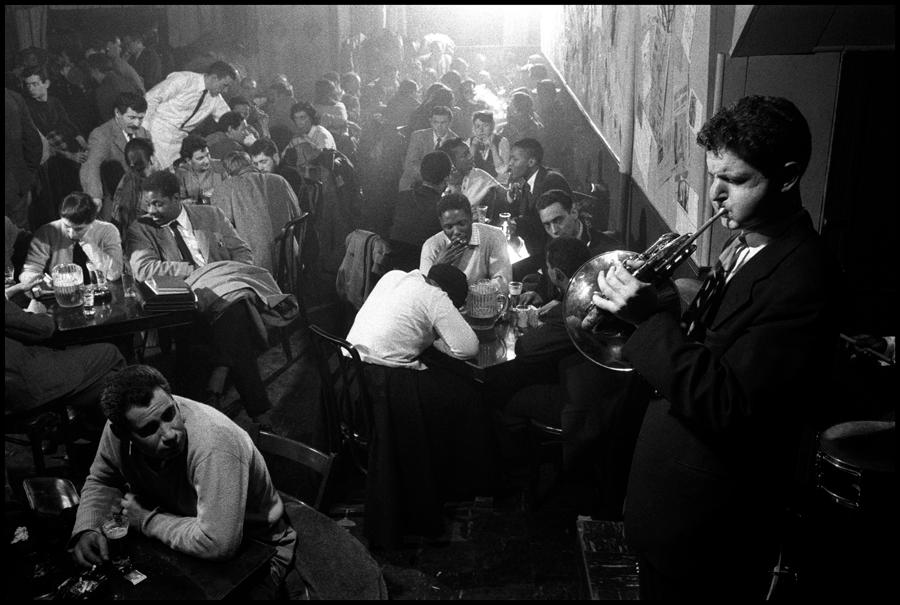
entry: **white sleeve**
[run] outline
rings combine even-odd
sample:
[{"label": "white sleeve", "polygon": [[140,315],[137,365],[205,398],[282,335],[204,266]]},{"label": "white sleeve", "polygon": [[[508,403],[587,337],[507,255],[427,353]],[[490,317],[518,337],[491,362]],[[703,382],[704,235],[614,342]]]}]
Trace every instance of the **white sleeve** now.
[{"label": "white sleeve", "polygon": [[477,335],[453,305],[448,295],[441,290],[439,296],[436,296],[432,305],[433,313],[432,319],[437,337],[433,345],[443,353],[455,358],[464,359],[475,357],[478,353],[479,345]]}]

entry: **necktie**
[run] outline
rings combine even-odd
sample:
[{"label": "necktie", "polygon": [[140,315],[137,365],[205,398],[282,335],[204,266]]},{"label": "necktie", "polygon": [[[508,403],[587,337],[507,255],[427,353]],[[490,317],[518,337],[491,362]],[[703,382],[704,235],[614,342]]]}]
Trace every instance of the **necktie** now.
[{"label": "necktie", "polygon": [[188,122],[196,115],[203,103],[208,92],[206,89],[204,89],[193,111],[188,118],[184,121],[180,127],[183,130]]},{"label": "necktie", "polygon": [[438,138],[437,136],[434,149],[435,151],[439,150],[442,140],[439,136]]},{"label": "necktie", "polygon": [[73,262],[82,268],[83,276],[83,281],[86,285],[91,283],[90,272],[87,266],[89,260],[86,254],[82,248],[79,242],[75,241],[73,248]]},{"label": "necktie", "polygon": [[717,311],[725,288],[728,275],[733,271],[742,251],[748,247],[743,234],[732,245],[726,248],[720,256],[712,272],[707,276],[694,299],[682,318],[682,325],[686,327],[686,331],[688,338],[699,341],[704,338],[706,327]]},{"label": "necktie", "polygon": [[169,225],[176,241],[176,244],[182,256],[182,260],[194,266],[196,266],[194,259],[181,233],[178,228],[179,224],[177,220],[173,220]]}]

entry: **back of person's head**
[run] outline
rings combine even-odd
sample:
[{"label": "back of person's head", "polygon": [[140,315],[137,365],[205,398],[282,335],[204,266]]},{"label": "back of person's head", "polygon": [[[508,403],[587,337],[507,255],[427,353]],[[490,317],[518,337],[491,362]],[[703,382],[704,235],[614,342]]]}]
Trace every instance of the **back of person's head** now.
[{"label": "back of person's head", "polygon": [[467,280],[465,274],[459,269],[453,265],[440,263],[432,266],[429,271],[427,277],[438,285],[443,291],[447,293],[453,305],[458,308],[465,304],[468,288]]},{"label": "back of person's head", "polygon": [[782,97],[752,95],[740,99],[734,103],[717,111],[701,129],[697,136],[697,143],[710,151],[728,150],[735,154],[768,177],[777,176],[787,162],[797,162],[802,176],[808,165],[811,152],[811,134],[807,121],[792,102]]},{"label": "back of person's head", "polygon": [[340,80],[340,84],[343,89],[349,93],[354,94],[358,94],[361,83],[361,78],[356,72],[347,72],[341,75]]},{"label": "back of person's head", "polygon": [[462,82],[462,77],[459,72],[451,69],[444,73],[441,77],[441,82],[445,84],[452,90],[457,90]]},{"label": "back of person's head", "polygon": [[567,278],[571,278],[583,264],[590,259],[590,253],[587,244],[578,238],[566,236],[561,236],[550,240],[546,249],[546,261],[549,266],[563,272]]},{"label": "back of person's head", "polygon": [[529,77],[534,80],[543,80],[548,78],[548,70],[546,65],[538,63],[539,64],[533,64],[529,69]]},{"label": "back of person's head", "polygon": [[104,414],[111,423],[114,434],[121,439],[127,438],[130,430],[126,415],[131,408],[144,408],[149,405],[158,387],[171,396],[171,388],[165,377],[156,369],[146,365],[131,365],[112,375],[108,380],[100,395],[100,405]]},{"label": "back of person's head", "polygon": [[146,113],[148,106],[145,96],[131,92],[123,92],[118,95],[115,102],[115,109],[121,114],[125,114],[130,109],[138,113]]},{"label": "back of person's head", "polygon": [[461,74],[465,74],[469,67],[469,63],[461,57],[454,57],[451,61],[450,65],[450,69],[458,72]]},{"label": "back of person's head", "polygon": [[96,218],[98,213],[98,209],[91,196],[82,192],[73,192],[64,197],[60,205],[59,211],[60,217],[65,219],[75,225],[84,225],[92,223]]},{"label": "back of person's head", "polygon": [[444,212],[455,210],[463,211],[470,219],[472,215],[471,205],[468,199],[464,194],[458,193],[451,193],[442,197],[437,206],[437,215],[440,219]]},{"label": "back of person's head", "polygon": [[218,130],[222,132],[226,132],[230,129],[235,129],[239,128],[244,120],[243,115],[236,111],[231,110],[221,116],[218,122],[217,121]]},{"label": "back of person's head", "polygon": [[543,148],[541,144],[538,140],[531,138],[523,138],[513,143],[512,148],[519,148],[530,158],[535,159],[538,164],[541,164],[543,159]]},{"label": "back of person's head", "polygon": [[511,96],[509,105],[513,107],[518,113],[528,115],[533,114],[533,106],[534,106],[532,97],[528,94],[524,92],[516,92]]},{"label": "back of person's head", "polygon": [[322,74],[322,79],[328,80],[332,82],[337,86],[341,85],[340,84],[340,75],[335,71],[328,71]]},{"label": "back of person's head", "polygon": [[429,101],[422,104],[428,106],[444,106],[449,107],[453,105],[455,99],[454,94],[446,85],[441,84],[441,87],[434,90]]},{"label": "back of person's head", "polygon": [[548,208],[554,204],[558,203],[567,211],[571,211],[573,205],[573,201],[571,195],[565,191],[560,189],[552,189],[543,193],[538,199],[535,206],[538,211]]},{"label": "back of person's head", "polygon": [[252,162],[250,156],[247,152],[240,150],[236,150],[227,154],[223,160],[223,165],[227,174],[230,176],[235,176],[242,170],[252,166]]},{"label": "back of person's head", "polygon": [[473,112],[472,116],[473,122],[477,120],[486,123],[493,124],[495,123],[494,116],[493,112],[488,110],[482,110]]},{"label": "back of person's head", "polygon": [[334,82],[328,79],[320,79],[315,82],[314,89],[314,103],[322,105],[331,105],[340,100],[337,88]]},{"label": "back of person's head", "polygon": [[109,56],[101,53],[94,53],[87,57],[87,63],[89,68],[98,70],[101,73],[110,73],[113,69],[113,65]]},{"label": "back of person's head", "polygon": [[242,105],[251,106],[251,104],[245,97],[241,96],[233,96],[230,100],[230,104],[232,108],[236,108],[237,106]]},{"label": "back of person's head", "polygon": [[547,79],[543,79],[537,83],[536,88],[538,95],[542,97],[553,97],[556,95],[557,91],[556,85],[553,80]]},{"label": "back of person's head", "polygon": [[447,106],[441,105],[437,105],[432,107],[430,114],[431,117],[438,116],[445,116],[452,120],[453,114],[452,110]]},{"label": "back of person's head", "polygon": [[216,61],[209,66],[205,71],[205,75],[215,75],[217,78],[222,79],[230,77],[231,79],[236,81],[238,78],[237,70],[231,65],[223,61]]},{"label": "back of person's head", "polygon": [[262,138],[255,141],[251,146],[249,150],[249,154],[251,157],[263,154],[271,158],[274,158],[278,152],[277,146],[273,140],[268,138]]},{"label": "back of person's head", "polygon": [[46,67],[42,65],[26,66],[22,71],[21,76],[22,81],[23,81],[32,76],[37,76],[41,82],[45,82],[50,79],[48,71]]},{"label": "back of person's head", "polygon": [[194,134],[190,134],[185,137],[181,144],[180,151],[180,157],[190,160],[197,151],[201,151],[207,148],[208,144],[205,138],[199,135]]},{"label": "back of person's head", "polygon": [[168,171],[163,170],[151,173],[147,178],[142,180],[140,184],[140,190],[144,192],[152,192],[161,194],[164,197],[173,198],[179,193],[180,187],[178,179],[174,174]]},{"label": "back of person's head", "polygon": [[398,93],[402,95],[411,96],[418,92],[418,84],[414,80],[408,79],[403,79],[399,84],[398,89]]},{"label": "back of person's head", "polygon": [[435,151],[426,154],[423,158],[420,165],[420,173],[423,181],[433,184],[439,184],[450,175],[452,168],[452,162],[449,156],[442,151]]},{"label": "back of person's head", "polygon": [[302,111],[306,113],[314,125],[319,124],[319,117],[318,113],[311,103],[303,101],[295,103],[291,106],[290,113],[291,119],[294,120],[295,114]]},{"label": "back of person's head", "polygon": [[146,138],[139,137],[135,137],[127,142],[124,150],[127,164],[132,170],[139,173],[143,173],[147,166],[149,165],[154,152],[154,148],[151,140]]},{"label": "back of person's head", "polygon": [[467,144],[462,138],[456,137],[445,140],[440,146],[438,150],[445,153],[452,158],[454,153],[456,149],[463,146],[467,146]]},{"label": "back of person's head", "polygon": [[293,93],[289,86],[284,82],[280,80],[276,80],[269,86],[269,90],[272,91],[274,98],[282,98],[291,97]]}]

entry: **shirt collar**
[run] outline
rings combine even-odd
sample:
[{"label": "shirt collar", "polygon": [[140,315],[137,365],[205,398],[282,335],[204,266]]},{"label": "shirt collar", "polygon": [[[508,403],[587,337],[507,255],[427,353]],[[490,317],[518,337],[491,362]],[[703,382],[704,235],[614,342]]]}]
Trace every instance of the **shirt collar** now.
[{"label": "shirt collar", "polygon": [[527,181],[530,191],[534,192],[534,187],[539,169],[537,169]]},{"label": "shirt collar", "polygon": [[[182,203],[181,213],[176,217],[173,221],[177,220],[180,226],[184,229],[188,231],[192,231],[192,225],[185,208],[184,203]],[[163,226],[171,227],[172,221],[171,221]]]}]

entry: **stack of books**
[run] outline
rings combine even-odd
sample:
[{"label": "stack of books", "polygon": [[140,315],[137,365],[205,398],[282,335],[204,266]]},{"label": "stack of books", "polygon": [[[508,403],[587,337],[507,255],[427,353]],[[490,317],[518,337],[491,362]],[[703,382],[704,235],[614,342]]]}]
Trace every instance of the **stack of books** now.
[{"label": "stack of books", "polygon": [[137,294],[143,310],[147,312],[169,312],[187,310],[195,310],[197,306],[197,296],[181,277],[161,275],[149,278],[144,282],[138,282]]}]

